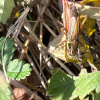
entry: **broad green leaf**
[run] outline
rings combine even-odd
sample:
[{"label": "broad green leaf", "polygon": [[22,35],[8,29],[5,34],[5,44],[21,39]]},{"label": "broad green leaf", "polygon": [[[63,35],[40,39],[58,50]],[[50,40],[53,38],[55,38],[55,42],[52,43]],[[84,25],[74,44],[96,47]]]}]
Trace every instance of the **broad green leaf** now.
[{"label": "broad green leaf", "polygon": [[14,1],[15,0],[0,0],[0,23],[1,21],[4,25],[5,24],[7,20],[10,16],[13,8],[15,6]]},{"label": "broad green leaf", "polygon": [[91,73],[87,74],[89,73],[83,73],[85,74],[81,75],[83,72],[84,71],[85,71],[87,70],[82,70],[81,74],[80,72],[80,74],[77,80],[75,80],[75,83],[74,81],[76,87],[72,94],[71,98],[69,99],[75,98],[79,96],[80,99],[82,99],[88,94],[95,89],[98,94],[100,91],[100,72],[95,72]]},{"label": "broad green leaf", "polygon": [[74,84],[74,80],[71,78],[73,77],[71,77],[59,69],[55,70],[53,72],[53,77],[48,81],[49,85],[48,84],[48,89],[47,93],[48,95],[53,97],[53,100],[69,100],[67,99],[71,97],[71,94],[75,88]]},{"label": "broad green leaf", "polygon": [[[4,49],[4,64],[7,65],[10,61],[12,58],[14,54],[15,49],[14,45],[14,41],[9,39],[10,38],[7,38]],[[2,48],[4,41],[3,42],[4,38],[3,36],[1,39],[0,37],[0,63],[2,66],[1,58],[1,54]]]},{"label": "broad green leaf", "polygon": [[53,72],[53,77],[49,80],[49,84],[47,93],[48,95],[53,97],[53,100],[73,100],[75,98],[79,96],[79,97],[81,100],[92,91],[95,90],[96,90],[97,94],[98,93],[100,92],[100,72],[87,73],[85,69],[82,70],[78,77],[73,77],[68,75],[64,72],[60,70],[58,70],[58,69]]},{"label": "broad green leaf", "polygon": [[11,94],[10,90],[9,89],[10,86],[9,85],[6,81],[4,76],[2,72],[0,70],[0,100],[11,100],[10,96]]},{"label": "broad green leaf", "polygon": [[7,67],[7,74],[10,78],[18,80],[23,79],[25,79],[27,75],[28,77],[30,75],[30,71],[33,69],[29,68],[30,66],[30,64],[24,64],[25,62],[24,61],[20,61],[17,59],[16,59],[12,61],[11,60]]}]

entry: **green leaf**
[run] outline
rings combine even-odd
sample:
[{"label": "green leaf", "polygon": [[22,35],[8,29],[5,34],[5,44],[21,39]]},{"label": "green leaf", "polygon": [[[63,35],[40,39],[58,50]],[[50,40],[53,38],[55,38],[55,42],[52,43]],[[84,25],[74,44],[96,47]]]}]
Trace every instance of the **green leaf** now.
[{"label": "green leaf", "polygon": [[10,95],[11,93],[9,89],[9,85],[6,81],[4,76],[2,72],[0,70],[0,100],[11,100]]},{"label": "green leaf", "polygon": [[71,100],[79,96],[80,99],[82,99],[88,94],[95,89],[96,89],[96,92],[99,93],[100,91],[100,72],[96,72],[90,73],[88,74],[85,69],[83,69],[78,77],[72,77],[63,72],[64,71],[59,70],[55,70],[53,74],[53,77],[49,80],[49,84],[47,93],[48,95],[53,97],[54,100]]},{"label": "green leaf", "polygon": [[7,0],[0,0],[0,23],[1,21],[4,25],[9,17],[10,17],[11,13],[12,10],[15,5],[14,2],[14,0],[9,0],[11,1]]},{"label": "green leaf", "polygon": [[25,79],[27,75],[28,77],[30,75],[30,71],[33,69],[29,68],[30,66],[30,64],[24,64],[25,62],[24,61],[20,61],[17,59],[16,59],[12,61],[11,60],[7,67],[7,74],[10,78],[18,80],[23,79]]},{"label": "green leaf", "polygon": [[56,70],[54,70],[53,73],[53,77],[49,80],[49,84],[47,93],[48,95],[53,97],[53,100],[68,100],[69,97],[71,97],[71,94],[74,89],[75,89],[74,82],[74,81],[71,76],[68,75],[62,71],[58,69]]},{"label": "green leaf", "polygon": [[[4,49],[4,64],[7,65],[10,61],[12,58],[14,54],[15,49],[14,45],[14,41],[9,39],[10,38],[7,38]],[[0,37],[0,57],[1,57],[2,45],[3,47],[4,40],[3,42],[4,38],[3,36],[1,39]],[[2,63],[1,60],[2,62],[1,58],[0,58],[0,63],[2,66]]]}]

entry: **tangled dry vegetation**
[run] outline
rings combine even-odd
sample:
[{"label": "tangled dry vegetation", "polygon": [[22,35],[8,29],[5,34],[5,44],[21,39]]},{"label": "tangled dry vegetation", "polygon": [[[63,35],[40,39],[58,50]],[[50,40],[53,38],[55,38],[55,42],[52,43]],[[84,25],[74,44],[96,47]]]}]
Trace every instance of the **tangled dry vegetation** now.
[{"label": "tangled dry vegetation", "polygon": [[[22,2],[18,5],[20,17],[16,18],[10,18],[7,26],[5,26],[1,25],[3,34],[9,28],[11,28],[12,33],[13,33],[11,37],[14,39],[16,48],[17,48],[16,52],[14,57],[17,58],[17,57],[21,60],[25,60],[25,61],[30,63],[33,70],[31,73],[31,75],[24,80],[19,81],[21,82],[15,81],[11,81],[12,86],[15,93],[16,98],[19,98],[19,100],[48,100],[51,98],[47,96],[46,97],[46,92],[48,84],[48,80],[52,75],[52,71],[56,68],[60,68],[71,75],[78,75],[82,67],[87,66],[87,69],[90,70],[89,65],[86,63],[65,63],[64,61],[60,60],[50,53],[49,45],[52,40],[58,35],[61,34],[61,30],[60,29],[62,26],[62,21],[61,17],[62,11],[62,7],[61,0],[33,0],[32,2],[30,0],[26,0],[26,2],[31,2],[31,3],[30,4],[26,4],[23,2]],[[93,40],[92,39],[93,44],[95,41],[95,50],[94,48],[95,54],[94,52],[95,60],[94,58],[95,62],[96,63],[100,62],[99,55],[100,57],[99,51],[100,51],[98,47],[100,47],[100,39],[97,31],[96,31],[92,38]],[[9,35],[11,34],[6,34]],[[21,90],[21,94],[20,92]],[[18,93],[19,91],[19,95]]]},{"label": "tangled dry vegetation", "polygon": [[[17,57],[21,60],[23,60],[24,58],[25,61],[30,63],[33,70],[31,73],[31,77],[30,75],[26,80],[22,80],[21,83],[13,81],[11,81],[11,84],[18,88],[17,89],[15,87],[14,91],[16,91],[14,95],[18,97],[16,94],[17,93],[19,92],[20,96],[19,94],[19,97],[22,96],[24,90],[26,93],[26,94],[30,96],[30,100],[33,98],[36,100],[40,100],[44,99],[48,100],[50,98],[46,97],[46,93],[48,82],[47,82],[50,77],[52,74],[52,70],[60,65],[65,68],[68,72],[72,73],[61,61],[48,52],[49,44],[50,41],[59,34],[60,34],[60,30],[61,26],[60,24],[61,18],[61,14],[60,10],[62,10],[61,1],[58,5],[58,1],[52,0],[54,1],[46,0],[33,0],[32,4],[31,2],[26,8],[23,1],[18,9],[22,10],[20,12],[20,17],[15,20],[11,19],[9,19],[9,23],[10,21],[14,22],[10,24],[12,24],[11,32],[13,29],[13,34],[12,38],[14,38],[15,44],[15,45],[17,48],[16,52],[15,53],[15,57]],[[24,97],[21,97],[20,100],[25,100],[27,99],[25,95]],[[22,89],[18,89],[21,88],[23,88],[23,90]],[[20,91],[22,92],[20,93],[19,90]],[[22,85],[23,84],[25,85]],[[37,95],[38,94],[40,95]],[[42,97],[39,97],[40,96]]]}]

